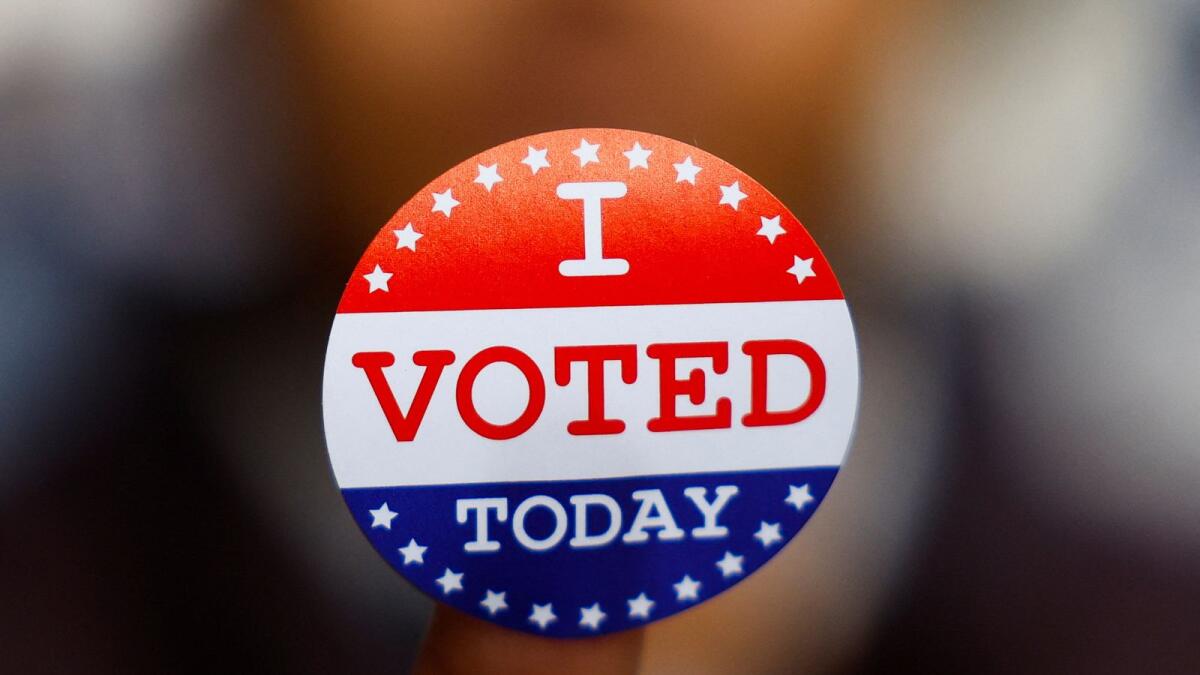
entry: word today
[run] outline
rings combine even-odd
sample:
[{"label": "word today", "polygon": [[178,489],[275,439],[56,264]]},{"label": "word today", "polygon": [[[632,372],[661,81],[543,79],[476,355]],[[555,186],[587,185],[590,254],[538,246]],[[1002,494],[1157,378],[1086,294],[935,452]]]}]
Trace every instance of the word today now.
[{"label": "word today", "polygon": [[[573,519],[568,518],[567,509],[559,500],[547,495],[534,495],[522,500],[511,513],[511,535],[523,548],[534,552],[543,552],[556,548],[568,534],[569,520],[574,524],[567,545],[573,549],[599,548],[613,543],[619,536],[622,543],[632,545],[643,544],[651,540],[651,531],[659,541],[678,541],[686,538],[689,532],[679,527],[663,492],[658,489],[633,490],[631,497],[639,506],[628,528],[622,531],[624,517],[620,505],[612,496],[600,493],[570,495],[569,502],[573,509]],[[459,498],[456,503],[456,518],[459,525],[474,521],[474,539],[466,542],[462,549],[468,553],[493,553],[501,550],[501,542],[492,537],[491,522],[503,523],[510,522],[509,499],[505,497]],[[729,536],[729,529],[718,522],[720,514],[739,490],[735,485],[716,486],[711,501],[705,487],[686,487],[682,494],[697,510],[702,518],[702,525],[691,529],[690,536],[695,539],[717,539]],[[529,514],[540,509],[550,514],[552,525],[548,533],[532,534],[526,524]],[[602,531],[593,526],[593,513],[606,512],[608,524]]]}]

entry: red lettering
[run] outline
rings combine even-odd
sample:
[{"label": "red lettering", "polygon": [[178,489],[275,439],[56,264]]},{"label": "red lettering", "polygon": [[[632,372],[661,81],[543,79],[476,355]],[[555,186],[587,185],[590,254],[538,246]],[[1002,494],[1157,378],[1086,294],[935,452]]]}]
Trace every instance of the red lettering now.
[{"label": "red lettering", "polygon": [[[527,432],[540,417],[546,404],[546,384],[538,365],[524,352],[509,346],[493,346],[479,352],[466,362],[458,378],[456,392],[457,411],[465,424],[478,435],[493,440],[508,440]],[[745,341],[741,349],[750,359],[750,407],[741,420],[745,427],[780,426],[798,423],[808,418],[823,404],[827,383],[826,367],[820,355],[807,343],[792,339]],[[683,379],[676,375],[679,359],[709,359],[713,376],[725,374],[729,366],[728,342],[652,343],[645,353],[659,362],[659,415],[646,423],[651,432],[731,428],[732,406],[729,397],[716,398],[711,414],[678,415],[679,398],[685,395],[694,407],[706,402],[706,370],[694,367]],[[620,434],[626,430],[626,421],[606,417],[605,363],[617,362],[622,382],[630,386],[636,382],[638,373],[638,347],[634,344],[563,346],[554,348],[554,380],[562,388],[572,382],[571,368],[574,363],[586,363],[587,417],[567,422],[567,433],[578,436]],[[352,365],[363,370],[397,442],[409,442],[415,438],[444,369],[455,361],[455,354],[448,350],[430,350],[413,353],[412,362],[424,370],[406,414],[400,407],[383,370],[396,364],[394,355],[388,352],[358,352],[351,357]],[[520,416],[507,424],[495,424],[481,417],[473,398],[475,382],[484,368],[503,361],[519,369],[528,386],[528,400]],[[799,357],[810,373],[810,388],[804,401],[789,410],[768,409],[769,357]]]},{"label": "red lettering", "polygon": [[[810,345],[800,341],[789,339],[748,341],[741,350],[751,358],[751,410],[741,419],[744,426],[773,426],[791,424],[804,420],[816,411],[823,400],[826,386],[826,370],[822,359]],[[789,355],[799,357],[810,371],[811,383],[808,397],[798,406],[788,411],[768,411],[767,405],[768,356]]]},{"label": "red lettering", "polygon": [[[539,368],[528,355],[512,347],[494,346],[481,351],[469,360],[464,366],[457,383],[456,399],[460,415],[467,426],[481,436],[495,440],[505,440],[513,438],[527,431],[538,419],[545,405],[545,384]],[[529,398],[523,413],[512,422],[501,425],[494,424],[482,418],[476,409],[473,400],[473,389],[476,378],[485,367],[498,362],[506,362],[517,367],[526,379],[529,390]]]},{"label": "red lettering", "polygon": [[413,356],[413,363],[425,369],[406,416],[400,408],[382,370],[396,363],[393,354],[386,352],[361,352],[352,355],[352,365],[364,371],[385,416],[398,442],[412,441],[415,437],[443,369],[455,360],[454,352],[443,350],[417,351]]},{"label": "red lettering", "polygon": [[676,411],[676,398],[686,394],[693,405],[702,404],[705,398],[705,372],[694,368],[684,380],[676,377],[676,360],[680,358],[710,358],[713,362],[713,373],[724,374],[728,367],[728,342],[699,342],[694,343],[666,343],[647,346],[647,355],[660,361],[660,417],[649,420],[647,428],[653,432],[726,428],[731,427],[731,401],[727,398],[717,398],[714,414],[707,415],[677,416]]},{"label": "red lettering", "polygon": [[625,423],[621,420],[605,418],[604,362],[619,361],[622,382],[633,385],[637,376],[637,345],[595,345],[591,346],[568,346],[555,348],[555,381],[560,386],[566,386],[571,380],[571,363],[581,361],[587,363],[587,380],[588,414],[587,419],[568,422],[567,431],[573,435],[591,435],[618,434],[624,431]]}]

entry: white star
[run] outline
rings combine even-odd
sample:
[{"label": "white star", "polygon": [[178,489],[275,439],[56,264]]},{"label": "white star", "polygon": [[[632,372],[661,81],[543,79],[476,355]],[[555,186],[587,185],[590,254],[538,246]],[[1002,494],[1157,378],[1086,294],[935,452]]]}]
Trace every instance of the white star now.
[{"label": "white star", "polygon": [[627,600],[629,608],[628,618],[633,618],[648,619],[655,602],[649,599],[644,592],[635,597]]},{"label": "white star", "polygon": [[794,506],[798,512],[803,511],[806,505],[816,500],[811,494],[809,485],[806,484],[800,487],[789,486],[789,495],[784,501]]},{"label": "white star", "polygon": [[486,592],[486,598],[479,603],[483,607],[487,610],[490,616],[494,616],[500,611],[506,610],[508,606],[505,599],[506,592],[494,592],[489,589]]},{"label": "white star", "polygon": [[548,624],[556,621],[556,616],[553,610],[551,602],[544,605],[533,604],[531,613],[528,618],[528,621],[537,624],[541,630],[545,630]]},{"label": "white star", "polygon": [[687,181],[695,186],[697,173],[702,170],[702,167],[696,166],[690,156],[687,156],[683,162],[672,164],[677,173],[676,183]]},{"label": "white star", "polygon": [[698,593],[701,583],[693,579],[688,575],[686,575],[680,582],[673,584],[679,602],[698,600]]},{"label": "white star", "polygon": [[528,146],[528,155],[520,162],[529,166],[534,175],[542,168],[548,168],[551,166],[547,159],[547,149],[536,150],[533,146]]},{"label": "white star", "polygon": [[729,551],[726,551],[725,556],[714,564],[721,570],[723,578],[726,578],[743,574],[743,568],[744,556],[736,555]]},{"label": "white star", "polygon": [[581,167],[586,166],[589,162],[600,163],[597,154],[600,147],[600,144],[589,144],[586,139],[582,139],[579,148],[570,152],[579,158]]},{"label": "white star", "polygon": [[442,588],[444,595],[448,595],[453,592],[463,590],[462,580],[464,573],[455,573],[450,568],[446,568],[443,574],[439,579],[435,580]]},{"label": "white star", "polygon": [[768,548],[782,540],[779,523],[769,524],[762,520],[759,530],[753,536],[760,541],[763,547]]},{"label": "white star", "polygon": [[452,209],[461,203],[453,198],[451,189],[448,187],[444,193],[432,193],[434,204],[430,212],[442,212],[448,219],[451,215]]},{"label": "white star", "polygon": [[424,235],[415,231],[411,222],[401,229],[393,230],[393,234],[397,237],[396,249],[407,248],[412,251],[416,252],[416,242]]},{"label": "white star", "polygon": [[389,292],[388,282],[393,275],[392,273],[384,272],[377,263],[372,273],[362,275],[369,282],[369,293],[373,293],[381,290],[385,292]]},{"label": "white star", "polygon": [[391,511],[386,501],[377,509],[368,509],[373,519],[371,528],[382,528],[390,530],[392,521],[398,514],[395,512]]},{"label": "white star", "polygon": [[734,210],[738,210],[738,205],[741,200],[745,199],[747,195],[740,190],[739,181],[734,181],[730,186],[719,186],[722,194],[720,199],[718,205],[725,204],[731,206]]},{"label": "white star", "polygon": [[794,261],[792,267],[786,272],[795,276],[799,285],[807,278],[816,276],[816,273],[812,270],[813,258],[806,259],[802,259],[798,256],[793,255]]},{"label": "white star", "polygon": [[490,192],[495,183],[502,182],[503,178],[498,174],[498,164],[493,163],[490,167],[479,164],[477,165],[478,175],[473,181],[482,185]]},{"label": "white star", "polygon": [[606,614],[601,609],[599,603],[594,603],[591,607],[580,607],[581,619],[580,617],[579,626],[588,628],[594,631],[598,630],[601,622],[606,618]]},{"label": "white star", "polygon": [[424,561],[423,556],[428,547],[419,545],[414,539],[410,538],[410,542],[405,547],[397,549],[404,557],[403,565],[415,564],[422,565]]},{"label": "white star", "polygon": [[629,150],[621,153],[628,158],[629,164],[629,169],[633,169],[639,167],[648,169],[648,158],[652,153],[652,151],[641,147],[639,142],[635,142],[634,146]]},{"label": "white star", "polygon": [[757,234],[763,236],[768,239],[771,244],[773,244],[777,236],[786,234],[786,230],[780,226],[780,221],[781,217],[777,215],[771,218],[768,218],[764,216],[760,217],[761,227]]}]

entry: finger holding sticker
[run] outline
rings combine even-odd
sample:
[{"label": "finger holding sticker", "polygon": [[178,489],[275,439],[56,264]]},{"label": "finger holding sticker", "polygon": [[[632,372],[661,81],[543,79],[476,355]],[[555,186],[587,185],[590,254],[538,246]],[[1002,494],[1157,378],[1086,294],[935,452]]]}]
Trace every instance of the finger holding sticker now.
[{"label": "finger holding sticker", "polygon": [[[446,172],[404,205],[371,243],[347,284],[331,332],[324,377],[325,430],[333,469],[351,514],[381,556],[425,593],[470,616],[541,637],[585,637],[635,629],[698,605],[735,585],[767,562],[801,529],[829,492],[849,442],[858,400],[858,356],[846,301],[828,263],[799,221],[755,180],[706,152],[661,136],[613,129],[581,129],[540,134],[492,148]],[[469,625],[469,619],[439,610],[437,626]]]},{"label": "finger holding sticker", "polygon": [[529,675],[568,673],[575,675],[616,675],[637,672],[645,630],[630,630],[583,640],[550,640],[505,629],[466,615],[440,603],[435,609],[433,620],[414,668],[415,675],[474,675],[478,673]]}]

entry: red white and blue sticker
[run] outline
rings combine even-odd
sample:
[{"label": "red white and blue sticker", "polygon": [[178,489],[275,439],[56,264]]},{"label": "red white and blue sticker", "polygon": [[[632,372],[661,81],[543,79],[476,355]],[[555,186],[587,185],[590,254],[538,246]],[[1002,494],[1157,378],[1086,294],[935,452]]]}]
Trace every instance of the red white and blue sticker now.
[{"label": "red white and blue sticker", "polygon": [[662,136],[615,129],[573,129],[534,135],[487,150],[438,177],[399,210],[371,243],[349,280],[333,324],[324,372],[324,419],[331,464],[351,514],[376,549],[394,568],[431,597],[494,623],[539,635],[575,638],[639,627],[693,607],[729,589],[761,567],[799,532],[828,493],[849,444],[858,401],[858,359],[848,307],[830,265],[803,226],[780,201],[749,176],[707,152]]}]

